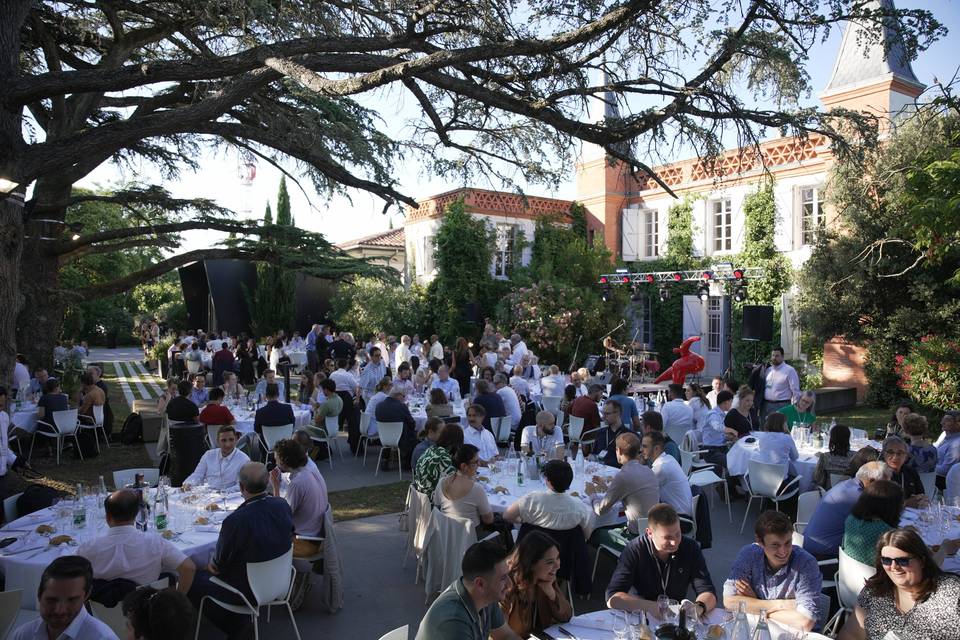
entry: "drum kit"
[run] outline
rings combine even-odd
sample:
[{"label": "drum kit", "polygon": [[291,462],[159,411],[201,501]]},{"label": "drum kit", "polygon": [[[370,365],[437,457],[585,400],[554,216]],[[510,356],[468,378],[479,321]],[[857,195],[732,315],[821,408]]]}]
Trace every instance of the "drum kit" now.
[{"label": "drum kit", "polygon": [[638,382],[642,383],[653,381],[654,373],[649,370],[645,363],[655,360],[658,354],[650,349],[650,345],[636,341],[627,344],[619,345],[608,337],[604,342],[608,370],[614,375],[631,382]]}]

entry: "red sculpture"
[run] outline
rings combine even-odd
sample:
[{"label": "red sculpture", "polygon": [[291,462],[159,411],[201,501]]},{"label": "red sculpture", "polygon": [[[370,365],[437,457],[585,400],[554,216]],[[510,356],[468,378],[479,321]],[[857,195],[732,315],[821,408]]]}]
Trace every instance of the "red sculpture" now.
[{"label": "red sculpture", "polygon": [[701,340],[700,336],[692,336],[684,341],[679,347],[671,351],[680,355],[660,376],[656,378],[655,383],[659,383],[669,378],[672,378],[672,382],[678,384],[684,384],[687,375],[698,373],[704,369],[705,365],[705,360],[698,354],[689,350],[693,343]]}]

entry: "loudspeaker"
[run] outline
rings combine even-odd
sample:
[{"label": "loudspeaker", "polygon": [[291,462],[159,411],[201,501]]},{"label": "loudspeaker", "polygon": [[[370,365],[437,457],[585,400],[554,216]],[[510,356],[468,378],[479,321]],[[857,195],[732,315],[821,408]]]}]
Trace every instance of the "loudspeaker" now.
[{"label": "loudspeaker", "polygon": [[592,354],[587,356],[583,366],[589,371],[591,375],[595,375],[597,371],[602,365],[600,365],[601,355]]},{"label": "loudspeaker", "polygon": [[768,342],[772,341],[773,323],[773,306],[743,306],[743,313],[741,335],[742,340],[749,341],[761,341]]},{"label": "loudspeaker", "polygon": [[479,304],[475,302],[469,302],[464,305],[462,315],[463,322],[479,324],[483,321]]}]

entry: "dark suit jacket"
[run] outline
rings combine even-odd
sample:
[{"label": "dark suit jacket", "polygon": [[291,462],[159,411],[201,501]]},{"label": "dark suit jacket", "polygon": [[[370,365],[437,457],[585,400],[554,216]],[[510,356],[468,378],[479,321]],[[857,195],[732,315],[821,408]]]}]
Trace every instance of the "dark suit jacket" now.
[{"label": "dark suit jacket", "polygon": [[295,424],[295,416],[291,405],[281,403],[277,400],[271,400],[256,411],[254,424],[254,428],[257,433],[261,435],[263,426],[280,426],[290,424]]},{"label": "dark suit jacket", "polygon": [[486,413],[483,421],[484,427],[491,428],[491,423],[490,419],[496,417],[503,417],[507,415],[505,407],[502,399],[495,391],[494,393],[478,394],[474,400],[474,403],[484,407]]}]

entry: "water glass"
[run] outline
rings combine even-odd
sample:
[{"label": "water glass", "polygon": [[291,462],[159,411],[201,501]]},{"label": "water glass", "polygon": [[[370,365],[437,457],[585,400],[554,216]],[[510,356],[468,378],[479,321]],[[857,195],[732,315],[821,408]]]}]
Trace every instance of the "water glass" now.
[{"label": "water glass", "polygon": [[613,623],[612,627],[615,640],[629,640],[629,627],[626,612],[617,610],[613,610]]}]

